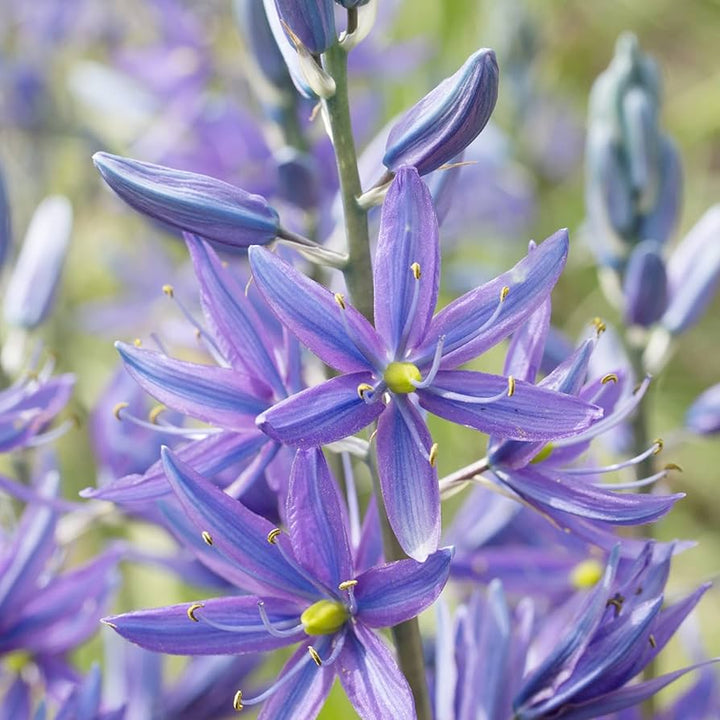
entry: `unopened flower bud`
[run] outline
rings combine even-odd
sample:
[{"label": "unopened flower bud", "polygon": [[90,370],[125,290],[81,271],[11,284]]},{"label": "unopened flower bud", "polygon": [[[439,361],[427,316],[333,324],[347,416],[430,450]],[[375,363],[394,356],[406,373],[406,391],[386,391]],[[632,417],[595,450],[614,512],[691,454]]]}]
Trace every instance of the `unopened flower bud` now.
[{"label": "unopened flower bud", "polygon": [[661,256],[658,244],[652,241],[645,241],[635,247],[630,257],[626,268],[624,280],[625,318],[628,323],[640,325],[646,327],[659,320],[667,307],[667,281],[664,261]]},{"label": "unopened flower bud", "polygon": [[57,285],[60,278],[71,234],[73,218],[72,206],[65,196],[49,196],[40,203],[34,213],[24,239],[22,247],[5,294],[3,310],[6,323],[31,330],[43,321],[51,307]]},{"label": "unopened flower bud", "polygon": [[472,55],[456,73],[442,82],[401,117],[390,132],[383,162],[392,172],[405,165],[414,166],[421,175],[436,169],[456,156],[472,142],[486,125],[497,101],[499,74],[495,53],[488,49],[481,49]]},{"label": "unopened flower bud", "polygon": [[693,432],[700,434],[714,434],[720,432],[720,383],[710,388],[703,393],[695,400],[686,413],[685,422],[685,426]]},{"label": "unopened flower bud", "polygon": [[139,212],[180,230],[193,232],[227,249],[267,243],[274,239],[278,231],[279,221],[277,213],[262,196],[252,194],[215,178],[100,152],[93,155],[93,161],[107,183],[122,199]]},{"label": "unopened flower bud", "polygon": [[324,52],[337,41],[334,18],[334,5],[333,0],[281,0],[274,0],[279,15],[282,21],[312,54],[319,54]]}]

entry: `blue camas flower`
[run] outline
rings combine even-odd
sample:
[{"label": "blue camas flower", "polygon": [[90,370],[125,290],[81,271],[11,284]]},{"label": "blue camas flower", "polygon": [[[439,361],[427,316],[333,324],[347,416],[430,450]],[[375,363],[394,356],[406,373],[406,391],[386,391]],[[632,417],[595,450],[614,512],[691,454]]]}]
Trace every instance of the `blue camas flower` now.
[{"label": "blue camas flower", "polygon": [[257,248],[249,254],[256,286],[283,324],[328,365],[344,373],[283,401],[258,415],[257,424],[273,439],[299,447],[311,447],[339,440],[378,420],[377,447],[380,480],[389,520],[402,547],[412,557],[421,561],[437,547],[440,525],[440,504],[435,462],[437,451],[417,404],[440,417],[507,438],[545,440],[577,433],[600,415],[600,409],[577,399],[510,378],[453,369],[482,353],[514,331],[549,294],[564,265],[568,247],[567,233],[559,231],[505,274],[463,296],[434,316],[440,268],[437,223],[428,191],[413,168],[400,169],[384,202],[374,269],[375,299],[375,328],[338,294],[328,291],[270,253]]},{"label": "blue camas flower", "polygon": [[389,651],[373,631],[413,618],[433,602],[446,582],[452,552],[446,548],[431,555],[423,565],[409,559],[376,566],[362,554],[363,541],[351,548],[346,511],[320,450],[299,450],[291,472],[287,511],[287,535],[241,505],[164,449],[165,472],[190,521],[207,544],[201,557],[248,594],[137,612],[108,618],[104,621],[129,640],[150,650],[181,654],[239,654],[263,651],[300,643],[275,684],[259,696],[248,698],[239,690],[232,701],[236,710],[265,701],[260,719],[311,718],[320,710],[336,675],[360,716],[369,720],[384,716],[410,720],[415,716],[410,690]]}]

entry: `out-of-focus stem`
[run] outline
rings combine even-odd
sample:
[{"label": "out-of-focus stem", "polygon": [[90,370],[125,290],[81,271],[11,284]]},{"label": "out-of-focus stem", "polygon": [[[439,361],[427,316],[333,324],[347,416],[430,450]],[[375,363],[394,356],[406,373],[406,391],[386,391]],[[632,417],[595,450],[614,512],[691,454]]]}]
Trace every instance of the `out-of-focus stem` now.
[{"label": "out-of-focus stem", "polygon": [[324,101],[326,107],[332,133],[339,177],[348,252],[348,260],[343,272],[354,307],[371,321],[373,314],[373,290],[367,212],[356,202],[362,191],[357,164],[357,158],[350,117],[347,81],[347,52],[337,44],[324,54],[326,71],[332,76],[336,84],[336,94]]}]

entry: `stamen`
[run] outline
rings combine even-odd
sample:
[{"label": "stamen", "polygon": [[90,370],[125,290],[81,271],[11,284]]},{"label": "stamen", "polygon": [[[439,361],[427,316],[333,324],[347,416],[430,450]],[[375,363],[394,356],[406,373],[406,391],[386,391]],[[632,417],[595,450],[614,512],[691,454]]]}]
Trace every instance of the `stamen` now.
[{"label": "stamen", "polygon": [[515,391],[515,381],[514,377],[511,375],[507,377],[508,383],[507,397],[511,397],[514,395]]},{"label": "stamen", "polygon": [[421,276],[421,268],[419,264],[420,263],[415,262],[411,264],[410,268],[416,280],[419,280]]},{"label": "stamen", "polygon": [[189,619],[194,622],[199,622],[199,618],[195,615],[196,611],[204,607],[204,603],[194,603],[189,606],[186,612]]},{"label": "stamen", "polygon": [[174,298],[174,290],[173,286],[169,284],[166,284],[162,286],[162,292],[167,296],[170,298]]},{"label": "stamen", "polygon": [[120,413],[125,408],[129,407],[129,403],[125,402],[119,402],[114,406],[113,411],[114,416],[118,420],[122,420]]},{"label": "stamen", "polygon": [[462,344],[464,344],[473,340],[494,324],[502,311],[503,305],[510,292],[510,287],[506,286],[503,286],[500,292],[498,303],[495,309],[488,319],[478,328],[475,331],[471,336],[463,338],[450,346],[447,350],[449,352],[453,351]]},{"label": "stamen", "polygon": [[410,267],[412,273],[415,281],[413,285],[413,293],[403,328],[397,348],[395,350],[395,357],[401,357],[405,354],[405,349],[410,332],[415,319],[419,295],[421,271],[420,265],[415,261]]},{"label": "stamen", "polygon": [[682,471],[681,467],[673,463],[669,463],[660,471],[648,477],[635,481],[623,483],[593,483],[597,487],[601,487],[608,488],[612,490],[618,490],[635,489],[651,485],[667,477],[669,471],[674,470]]},{"label": "stamen", "polygon": [[654,650],[657,646],[657,643],[655,638],[653,634],[650,634],[648,638],[649,642],[649,643]]},{"label": "stamen", "polygon": [[432,467],[435,467],[437,459],[438,451],[438,443],[433,443],[430,450],[429,455],[429,462]]},{"label": "stamen", "polygon": [[572,475],[583,475],[607,473],[616,471],[638,464],[651,456],[659,453],[662,449],[663,445],[662,440],[658,439],[647,449],[642,453],[630,459],[617,463],[601,467],[587,468],[570,468],[562,470],[564,473]]},{"label": "stamen", "polygon": [[269,618],[265,609],[263,601],[258,601],[257,605],[262,622],[264,627],[270,635],[280,638],[291,637],[289,636],[297,635],[303,628],[302,623],[297,623],[288,628],[273,625]]},{"label": "stamen", "polygon": [[129,406],[128,403],[119,403],[113,408],[113,413],[118,420],[128,421],[136,425],[159,433],[163,433],[180,436],[192,439],[203,439],[209,436],[223,432],[222,428],[197,428],[181,427],[169,424],[157,424],[144,420],[124,411]]},{"label": "stamen", "polygon": [[133,345],[138,348],[139,348],[142,346],[142,342],[140,338],[135,338],[133,341]]},{"label": "stamen", "polygon": [[347,306],[344,295],[340,293],[335,293],[334,298],[339,308],[341,321],[346,334],[355,347],[371,367],[381,374],[377,366],[377,362],[374,358],[373,353],[369,351],[367,347],[358,334],[353,332],[347,318]]},{"label": "stamen", "polygon": [[[457,401],[469,404],[477,404],[481,405],[494,403],[504,399],[512,395],[511,390],[510,383],[508,383],[508,388],[495,395],[486,397],[477,397],[440,389],[435,387],[427,388],[429,392],[450,401]],[[513,384],[513,393],[514,391],[514,382]]]},{"label": "stamen", "polygon": [[344,477],[345,481],[350,531],[350,537],[352,548],[358,548],[362,533],[361,528],[360,515],[357,491],[350,457],[347,452],[342,452],[341,457]]},{"label": "stamen", "polygon": [[281,535],[282,531],[280,528],[274,528],[268,533],[267,538],[268,543],[275,545],[279,536]]},{"label": "stamen", "polygon": [[435,351],[431,367],[427,375],[423,380],[419,381],[410,380],[416,389],[420,389],[427,388],[434,380],[439,369],[442,358],[443,347],[445,340],[445,336],[440,336]]},{"label": "stamen", "polygon": [[595,317],[591,322],[595,329],[598,337],[606,331],[607,327],[604,321],[599,317]]},{"label": "stamen", "polygon": [[168,408],[162,405],[158,405],[153,407],[149,413],[148,416],[149,421],[153,423],[153,424],[157,424],[158,419],[161,414]]},{"label": "stamen", "polygon": [[346,305],[344,296],[340,293],[335,293],[334,298],[336,302],[343,311],[346,310]]},{"label": "stamen", "polygon": [[657,447],[654,454],[658,454],[663,450],[664,446],[664,442],[662,438],[655,438],[654,443]]},{"label": "stamen", "polygon": [[203,540],[207,545],[211,546],[215,543],[214,542],[210,533],[206,531],[202,531],[201,535]]},{"label": "stamen", "polygon": [[611,382],[616,384],[619,380],[617,373],[609,373],[603,376],[601,380],[601,384],[605,385]]},{"label": "stamen", "polygon": [[233,708],[239,713],[244,707],[242,700],[242,691],[238,690],[235,694],[233,701]]},{"label": "stamen", "polygon": [[407,411],[404,407],[402,402],[397,402],[396,406],[402,416],[406,426],[408,429],[416,446],[424,457],[430,462],[430,451],[427,449],[414,424],[411,417],[408,417]]},{"label": "stamen", "polygon": [[349,603],[349,610],[351,615],[355,614],[357,610],[357,605],[354,593],[354,588],[359,582],[355,579],[344,581],[337,586],[339,590],[347,592]]},{"label": "stamen", "polygon": [[618,593],[614,597],[607,600],[606,607],[614,606],[615,612],[615,617],[617,618],[622,610],[625,599],[623,596]]},{"label": "stamen", "polygon": [[75,416],[64,421],[55,428],[44,433],[38,434],[32,437],[25,442],[26,447],[38,447],[55,441],[73,428],[77,428],[79,421]]},{"label": "stamen", "polygon": [[319,655],[312,645],[307,648],[310,656],[317,666],[321,667],[323,663]]},{"label": "stamen", "polygon": [[384,381],[380,381],[375,387],[367,383],[362,383],[358,385],[357,390],[359,397],[367,404],[372,404],[381,398],[383,393],[387,387],[386,383]]}]

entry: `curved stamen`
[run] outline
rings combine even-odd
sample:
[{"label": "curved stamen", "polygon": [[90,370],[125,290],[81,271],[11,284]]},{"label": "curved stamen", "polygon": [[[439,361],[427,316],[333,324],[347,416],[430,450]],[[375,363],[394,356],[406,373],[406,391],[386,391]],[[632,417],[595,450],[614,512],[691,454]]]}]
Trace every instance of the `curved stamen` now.
[{"label": "curved stamen", "polygon": [[[237,634],[243,634],[258,633],[259,627],[240,626],[232,625],[212,620],[203,613],[199,612],[206,606],[202,603],[194,603],[188,607],[186,612],[189,619],[194,622],[203,623],[215,629],[225,632]],[[267,624],[263,618],[263,627],[272,635],[276,637],[288,637],[294,635],[300,635],[303,630],[301,623],[284,627],[273,626],[268,622]]]},{"label": "curved stamen", "polygon": [[182,436],[192,439],[203,439],[209,436],[223,432],[222,428],[189,428],[176,426],[169,424],[159,424],[141,419],[126,411],[128,406],[128,403],[119,403],[113,408],[113,413],[118,420],[126,420],[141,427],[160,433]]},{"label": "curved stamen", "polygon": [[308,654],[282,676],[272,685],[259,695],[251,698],[245,698],[240,690],[237,691],[233,700],[233,706],[235,710],[239,712],[246,706],[250,706],[258,704],[266,700],[273,695],[291,679],[307,666],[308,662],[314,662],[318,667],[329,666],[337,659],[344,645],[345,633],[337,635],[337,640],[330,654],[327,659],[323,659],[318,653],[312,645],[308,645]]},{"label": "curved stamen", "polygon": [[41,434],[37,434],[26,441],[25,444],[28,447],[38,447],[53,442],[64,435],[73,428],[78,426],[77,420],[71,418],[64,421],[59,425],[53,429]]},{"label": "curved stamen", "polygon": [[662,440],[658,439],[647,449],[642,453],[625,461],[605,466],[590,468],[569,468],[563,469],[563,473],[573,475],[586,475],[608,473],[623,469],[637,464],[643,461],[650,456],[658,454],[662,449],[663,445]]},{"label": "curved stamen", "polygon": [[361,524],[358,498],[352,465],[348,452],[342,452],[341,458],[345,483],[351,546],[355,549],[359,547],[361,536]]},{"label": "curved stamen", "polygon": [[163,293],[175,302],[178,308],[187,321],[192,325],[196,332],[197,337],[203,341],[203,344],[217,364],[223,367],[228,367],[228,363],[215,341],[212,337],[192,315],[181,300],[176,296],[172,285],[167,284],[162,287]]},{"label": "curved stamen", "polygon": [[362,383],[358,385],[357,390],[359,397],[367,404],[371,404],[378,401],[387,388],[387,384],[381,380],[374,386],[367,383]]},{"label": "curved stamen", "polygon": [[612,490],[621,490],[641,488],[655,483],[665,478],[671,470],[676,470],[681,471],[680,467],[672,463],[667,465],[660,471],[648,477],[635,481],[623,483],[592,483],[597,487],[608,488]]},{"label": "curved stamen", "polygon": [[377,361],[362,339],[357,333],[353,332],[346,315],[347,307],[344,296],[340,293],[335,293],[334,298],[340,310],[340,315],[342,324],[347,336],[358,351],[370,366],[382,375],[377,365]]},{"label": "curved stamen", "polygon": [[439,369],[442,358],[443,347],[445,340],[445,335],[439,337],[434,355],[432,364],[428,373],[423,380],[419,381],[410,380],[411,383],[415,388],[420,389],[427,388],[434,380]]},{"label": "curved stamen", "polygon": [[599,435],[620,423],[632,413],[639,404],[647,390],[652,378],[648,375],[644,379],[640,385],[630,397],[626,398],[624,402],[612,413],[592,425],[586,430],[574,436],[553,441],[554,447],[566,447],[589,440]]},{"label": "curved stamen", "polygon": [[298,623],[286,628],[284,627],[284,622],[282,628],[279,624],[273,625],[268,616],[264,606],[264,602],[261,600],[257,603],[259,612],[263,625],[269,634],[275,637],[283,638],[292,636],[303,630],[303,626],[302,623]]},{"label": "curved stamen", "polygon": [[420,451],[423,457],[432,465],[431,456],[432,446],[429,450],[426,447],[416,428],[412,418],[407,411],[402,401],[396,401],[396,405],[407,427],[416,446]]},{"label": "curved stamen", "polygon": [[415,317],[418,302],[420,285],[421,271],[420,265],[416,261],[409,267],[414,278],[413,289],[413,293],[411,301],[398,345],[395,351],[395,357],[400,357],[404,354],[406,345]]},{"label": "curved stamen", "polygon": [[507,388],[500,393],[492,396],[484,397],[477,397],[431,387],[426,390],[431,393],[451,401],[457,401],[469,404],[491,404],[512,396],[515,391],[515,381],[513,376],[508,376],[507,381]]},{"label": "curved stamen", "polygon": [[357,612],[357,605],[354,593],[354,588],[359,582],[355,579],[344,581],[338,585],[338,590],[347,592],[348,598],[348,608],[352,616]]}]

